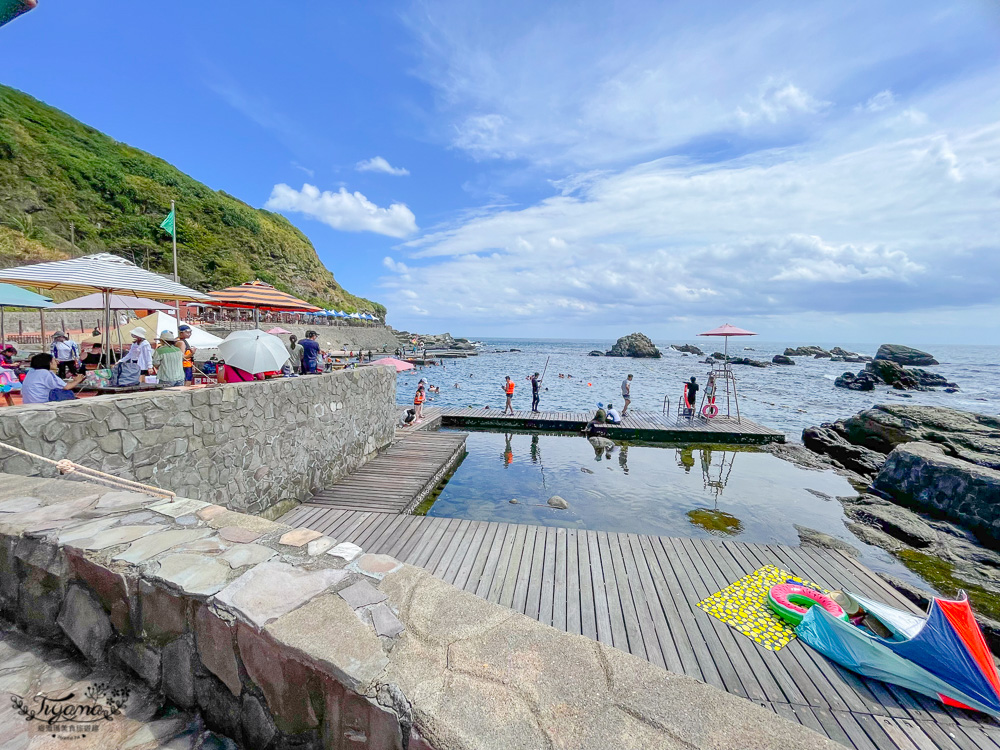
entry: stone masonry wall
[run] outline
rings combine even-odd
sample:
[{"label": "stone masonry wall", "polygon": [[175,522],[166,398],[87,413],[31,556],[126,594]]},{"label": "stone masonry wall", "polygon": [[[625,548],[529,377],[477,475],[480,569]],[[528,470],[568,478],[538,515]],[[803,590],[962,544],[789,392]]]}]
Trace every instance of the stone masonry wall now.
[{"label": "stone masonry wall", "polygon": [[624,750],[835,750],[841,746],[748,701],[585,637],[562,632],[458,589],[421,570],[305,529],[298,529],[190,499],[163,500],[86,483],[0,474],[0,613],[31,634],[78,650],[90,663],[128,669],[181,708],[199,711],[209,727],[230,737],[247,750],[497,750],[525,749]]},{"label": "stone masonry wall", "polygon": [[[183,390],[165,390],[0,409],[0,440],[55,460],[65,458],[121,477],[137,480],[187,496],[258,514],[284,500],[302,500],[353,470],[392,439],[395,420],[395,373],[388,367],[367,367],[321,375]],[[56,468],[0,449],[0,471],[29,476],[56,476]]]}]

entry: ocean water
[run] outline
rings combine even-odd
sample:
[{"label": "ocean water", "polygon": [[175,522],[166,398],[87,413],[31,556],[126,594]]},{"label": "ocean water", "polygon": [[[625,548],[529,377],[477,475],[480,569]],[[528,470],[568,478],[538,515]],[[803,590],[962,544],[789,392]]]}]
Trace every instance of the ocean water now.
[{"label": "ocean water", "polygon": [[[675,410],[685,382],[694,375],[703,386],[710,368],[693,355],[686,356],[668,347],[672,344],[693,343],[708,354],[723,350],[723,339],[705,337],[686,341],[655,340],[664,357],[656,360],[586,356],[590,350],[609,350],[614,341],[486,339],[479,357],[445,360],[441,366],[420,368],[398,375],[397,398],[400,404],[411,403],[418,379],[425,377],[441,391],[429,394],[428,406],[470,406],[503,408],[502,382],[508,373],[516,383],[514,406],[518,409],[530,409],[530,375],[547,367],[540,406],[542,410],[582,411],[595,410],[598,403],[621,405],[620,382],[632,372],[632,410],[662,412],[666,397],[670,410]],[[858,372],[864,365],[798,357],[794,366],[753,367],[734,365],[741,414],[756,422],[784,431],[790,440],[798,440],[804,427],[844,418],[877,403],[907,403],[946,406],[993,415],[1000,413],[1000,346],[933,346],[926,349],[942,363],[929,369],[958,384],[960,391],[951,395],[942,391],[902,393],[883,386],[872,392],[858,392],[834,387],[834,378],[846,371]],[[765,342],[749,337],[729,339],[729,354],[769,361],[773,355],[782,353],[786,347],[815,344],[828,348],[838,345],[850,351],[874,356],[878,346],[835,342]],[[521,352],[491,353],[494,349],[513,349]]]}]

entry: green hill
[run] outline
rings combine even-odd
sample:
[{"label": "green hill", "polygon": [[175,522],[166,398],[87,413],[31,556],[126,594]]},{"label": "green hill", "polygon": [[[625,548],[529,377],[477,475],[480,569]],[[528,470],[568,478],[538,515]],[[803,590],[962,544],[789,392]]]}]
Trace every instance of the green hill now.
[{"label": "green hill", "polygon": [[[173,200],[177,201],[179,273],[182,282],[199,290],[217,289],[257,278],[325,308],[372,311],[383,316],[385,307],[346,292],[319,259],[309,239],[281,215],[254,208],[225,193],[211,189],[158,158],[124,144],[15,89],[0,85],[0,267],[98,252],[113,252],[157,272],[173,272],[170,236],[159,227]],[[70,222],[75,225],[76,250],[70,242]]]}]

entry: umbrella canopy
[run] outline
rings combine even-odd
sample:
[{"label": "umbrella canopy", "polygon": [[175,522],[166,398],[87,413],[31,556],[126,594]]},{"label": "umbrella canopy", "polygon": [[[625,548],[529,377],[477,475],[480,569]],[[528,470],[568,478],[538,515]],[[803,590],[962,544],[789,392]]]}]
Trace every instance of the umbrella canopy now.
[{"label": "umbrella canopy", "polygon": [[161,300],[196,301],[209,299],[206,295],[155,273],[149,272],[122,258],[108,253],[101,253],[66,260],[41,263],[0,270],[0,280],[51,290],[84,291],[100,290],[115,293],[121,293]]},{"label": "umbrella canopy", "polygon": [[238,308],[277,311],[296,311],[319,312],[320,308],[278,290],[272,286],[257,280],[232,287],[208,293],[218,306]]},{"label": "umbrella canopy", "polygon": [[748,336],[757,335],[757,334],[731,325],[727,323],[709,331],[697,335],[702,336]]},{"label": "umbrella canopy", "polygon": [[[178,331],[178,324],[176,318],[159,311],[141,318],[132,318],[118,328],[122,333],[122,342],[130,343],[130,331],[136,328],[141,328],[147,332],[147,340],[152,341],[158,338],[162,331],[168,330],[176,335]],[[189,340],[192,346],[200,350],[216,348],[224,340],[196,326],[190,326],[193,331]],[[81,343],[85,345],[102,342],[102,335],[84,338]]]},{"label": "umbrella canopy", "polygon": [[884,640],[872,632],[835,618],[820,607],[810,607],[795,633],[809,645],[840,665],[863,675],[902,686],[954,706],[978,710],[1000,718],[1000,677],[966,597],[956,601],[934,598],[925,618],[846,591],[864,610],[882,622],[893,635]]},{"label": "umbrella canopy", "polygon": [[289,358],[290,354],[284,343],[277,337],[262,331],[240,331],[232,333],[219,346],[219,352],[227,364],[253,374],[279,370]]},{"label": "umbrella canopy", "polygon": [[265,332],[272,335],[285,335],[293,333],[287,330],[280,327],[275,327]]},{"label": "umbrella canopy", "polygon": [[11,284],[0,284],[0,307],[4,307],[49,308],[55,307],[50,298],[34,293]]},{"label": "umbrella canopy", "polygon": [[[175,310],[173,306],[144,297],[140,297],[111,294],[108,298],[111,310]],[[103,293],[97,292],[51,306],[55,310],[105,310],[105,297]]]},{"label": "umbrella canopy", "polygon": [[413,364],[391,357],[387,357],[376,360],[369,364],[374,365],[392,366],[395,367],[397,373],[400,372],[415,369]]}]

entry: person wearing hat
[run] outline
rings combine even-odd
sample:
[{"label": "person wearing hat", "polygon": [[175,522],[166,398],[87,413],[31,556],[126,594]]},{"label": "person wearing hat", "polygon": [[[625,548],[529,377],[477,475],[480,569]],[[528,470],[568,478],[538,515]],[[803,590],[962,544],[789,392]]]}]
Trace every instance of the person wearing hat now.
[{"label": "person wearing hat", "polygon": [[144,383],[144,378],[149,375],[152,367],[152,359],[153,353],[151,345],[146,339],[147,335],[145,329],[138,327],[130,331],[133,341],[127,354],[124,360],[135,362],[140,372],[141,379]]},{"label": "person wearing hat", "polygon": [[189,383],[193,382],[194,360],[196,349],[189,342],[192,332],[191,326],[183,324],[178,327],[178,344],[183,356],[183,364],[184,380]]},{"label": "person wearing hat", "polygon": [[185,375],[183,364],[184,356],[182,350],[177,346],[178,340],[177,336],[167,329],[160,333],[159,340],[160,344],[152,355],[152,364],[156,369],[158,385],[162,387],[171,387],[184,385]]},{"label": "person wearing hat", "polygon": [[58,366],[58,374],[59,378],[65,378],[68,370],[74,377],[79,373],[78,367],[80,356],[76,343],[70,340],[65,332],[58,331],[53,334],[53,342],[51,346],[51,354]]}]

